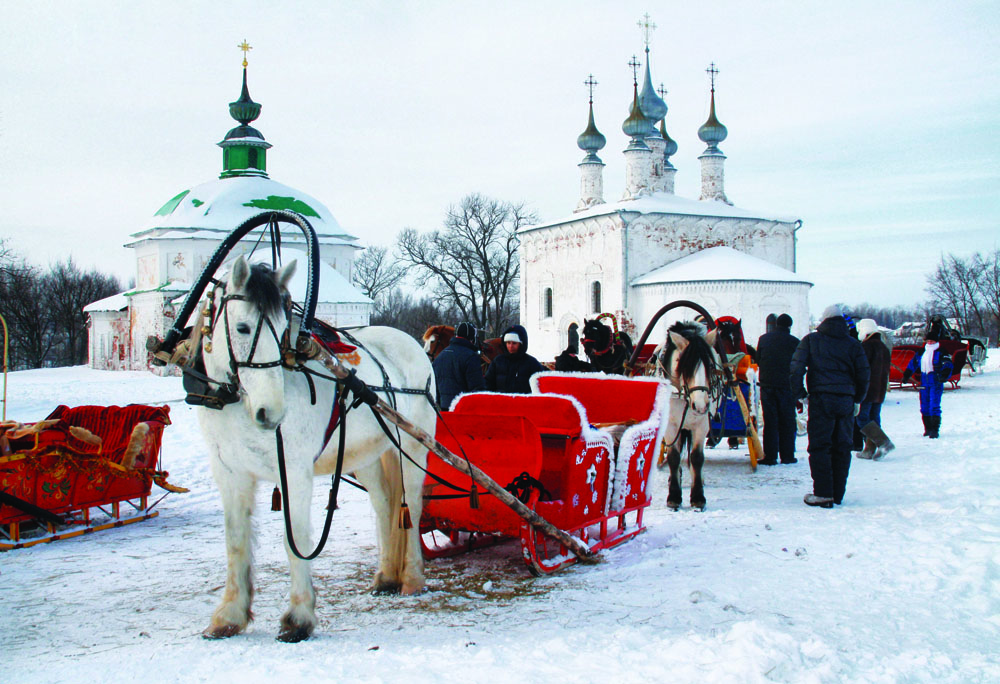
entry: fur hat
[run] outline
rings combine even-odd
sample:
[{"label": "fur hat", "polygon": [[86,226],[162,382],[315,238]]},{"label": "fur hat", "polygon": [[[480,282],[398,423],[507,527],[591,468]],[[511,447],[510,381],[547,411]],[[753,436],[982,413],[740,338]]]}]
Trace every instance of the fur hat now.
[{"label": "fur hat", "polygon": [[505,334],[503,339],[504,343],[511,342],[515,342],[519,344],[523,344],[523,342],[517,333],[512,331]]},{"label": "fur hat", "polygon": [[786,313],[783,313],[777,317],[776,322],[777,326],[781,328],[785,328],[790,329],[793,323],[793,319]]},{"label": "fur hat", "polygon": [[939,342],[941,338],[941,328],[939,325],[933,324],[929,328],[925,336],[925,340]]},{"label": "fur hat", "polygon": [[835,304],[831,304],[825,308],[821,316],[821,321],[826,320],[830,318],[834,318],[843,317],[843,311],[839,305]]},{"label": "fur hat", "polygon": [[475,341],[477,332],[475,327],[472,323],[466,322],[460,322],[456,329],[456,336],[471,341]]},{"label": "fur hat", "polygon": [[857,330],[859,338],[863,341],[873,334],[879,332],[878,325],[874,319],[866,318],[857,322]]}]

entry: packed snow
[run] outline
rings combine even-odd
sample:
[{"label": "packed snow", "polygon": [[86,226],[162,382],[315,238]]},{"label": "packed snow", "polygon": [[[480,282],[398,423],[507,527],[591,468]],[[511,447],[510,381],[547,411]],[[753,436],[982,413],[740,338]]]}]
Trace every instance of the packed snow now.
[{"label": "packed snow", "polygon": [[[428,592],[416,597],[371,596],[365,591],[376,567],[374,521],[364,494],[344,487],[330,543],[313,565],[320,624],[312,640],[293,645],[274,641],[289,594],[280,514],[270,512],[270,485],[258,491],[255,620],[245,634],[219,642],[200,638],[224,587],[225,563],[221,509],[193,408],[184,405],[180,379],[76,368],[20,372],[9,375],[7,418],[40,420],[58,404],[169,404],[173,423],[164,434],[162,463],[172,482],[192,490],[163,499],[156,519],[51,544],[0,553],[0,680],[9,684],[82,681],[199,682],[329,681],[388,682],[582,681],[587,682],[1000,682],[1000,355],[993,349],[985,373],[963,378],[961,389],[945,392],[941,440],[922,439],[917,394],[892,390],[883,409],[884,426],[898,448],[881,462],[853,460],[845,504],[830,510],[806,507],[801,500],[811,487],[804,436],[798,440],[799,463],[750,471],[746,450],[708,450],[705,512],[665,510],[666,473],[655,473],[646,533],[604,554],[600,565],[573,567],[542,579],[530,577],[514,543],[427,563]],[[314,492],[314,529],[325,502],[327,480],[319,479]]]}]

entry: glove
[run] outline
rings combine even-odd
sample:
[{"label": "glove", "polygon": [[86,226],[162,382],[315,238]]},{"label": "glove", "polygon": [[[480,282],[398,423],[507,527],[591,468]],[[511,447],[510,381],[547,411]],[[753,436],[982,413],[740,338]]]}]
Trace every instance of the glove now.
[{"label": "glove", "polygon": [[853,417],[857,417],[858,416],[860,412],[861,404],[859,403],[854,403]]},{"label": "glove", "polygon": [[800,401],[796,401],[796,409],[797,413],[803,413],[804,407],[802,402]]}]

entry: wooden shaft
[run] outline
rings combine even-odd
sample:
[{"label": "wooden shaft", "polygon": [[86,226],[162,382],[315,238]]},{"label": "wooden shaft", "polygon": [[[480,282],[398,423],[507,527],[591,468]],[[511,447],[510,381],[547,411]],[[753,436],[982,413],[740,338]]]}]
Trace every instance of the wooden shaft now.
[{"label": "wooden shaft", "polygon": [[[597,558],[589,548],[580,540],[554,526],[528,507],[476,466],[451,452],[425,431],[411,423],[382,400],[371,406],[392,423],[410,435],[451,466],[469,476],[541,533],[566,547],[582,562],[597,562]],[[330,372],[339,379],[346,378],[350,373],[326,350],[322,348],[319,359]]]}]

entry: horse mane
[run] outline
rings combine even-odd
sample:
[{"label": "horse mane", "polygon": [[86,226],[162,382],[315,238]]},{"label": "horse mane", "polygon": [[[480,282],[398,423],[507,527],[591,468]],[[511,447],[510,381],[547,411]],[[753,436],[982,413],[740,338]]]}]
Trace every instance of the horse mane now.
[{"label": "horse mane", "polygon": [[[671,325],[667,331],[679,334],[688,340],[689,344],[681,354],[678,360],[678,372],[681,377],[687,379],[691,378],[695,372],[699,364],[703,365],[707,371],[715,366],[715,356],[712,348],[705,339],[706,330],[704,325],[690,321],[680,321]],[[670,359],[677,349],[668,334],[666,349],[664,353],[667,360],[665,365],[669,367]]]},{"label": "horse mane", "polygon": [[244,287],[246,299],[257,306],[266,316],[273,316],[281,311],[283,302],[283,296],[274,277],[274,272],[268,265],[261,263],[254,263],[250,269],[250,275]]}]

